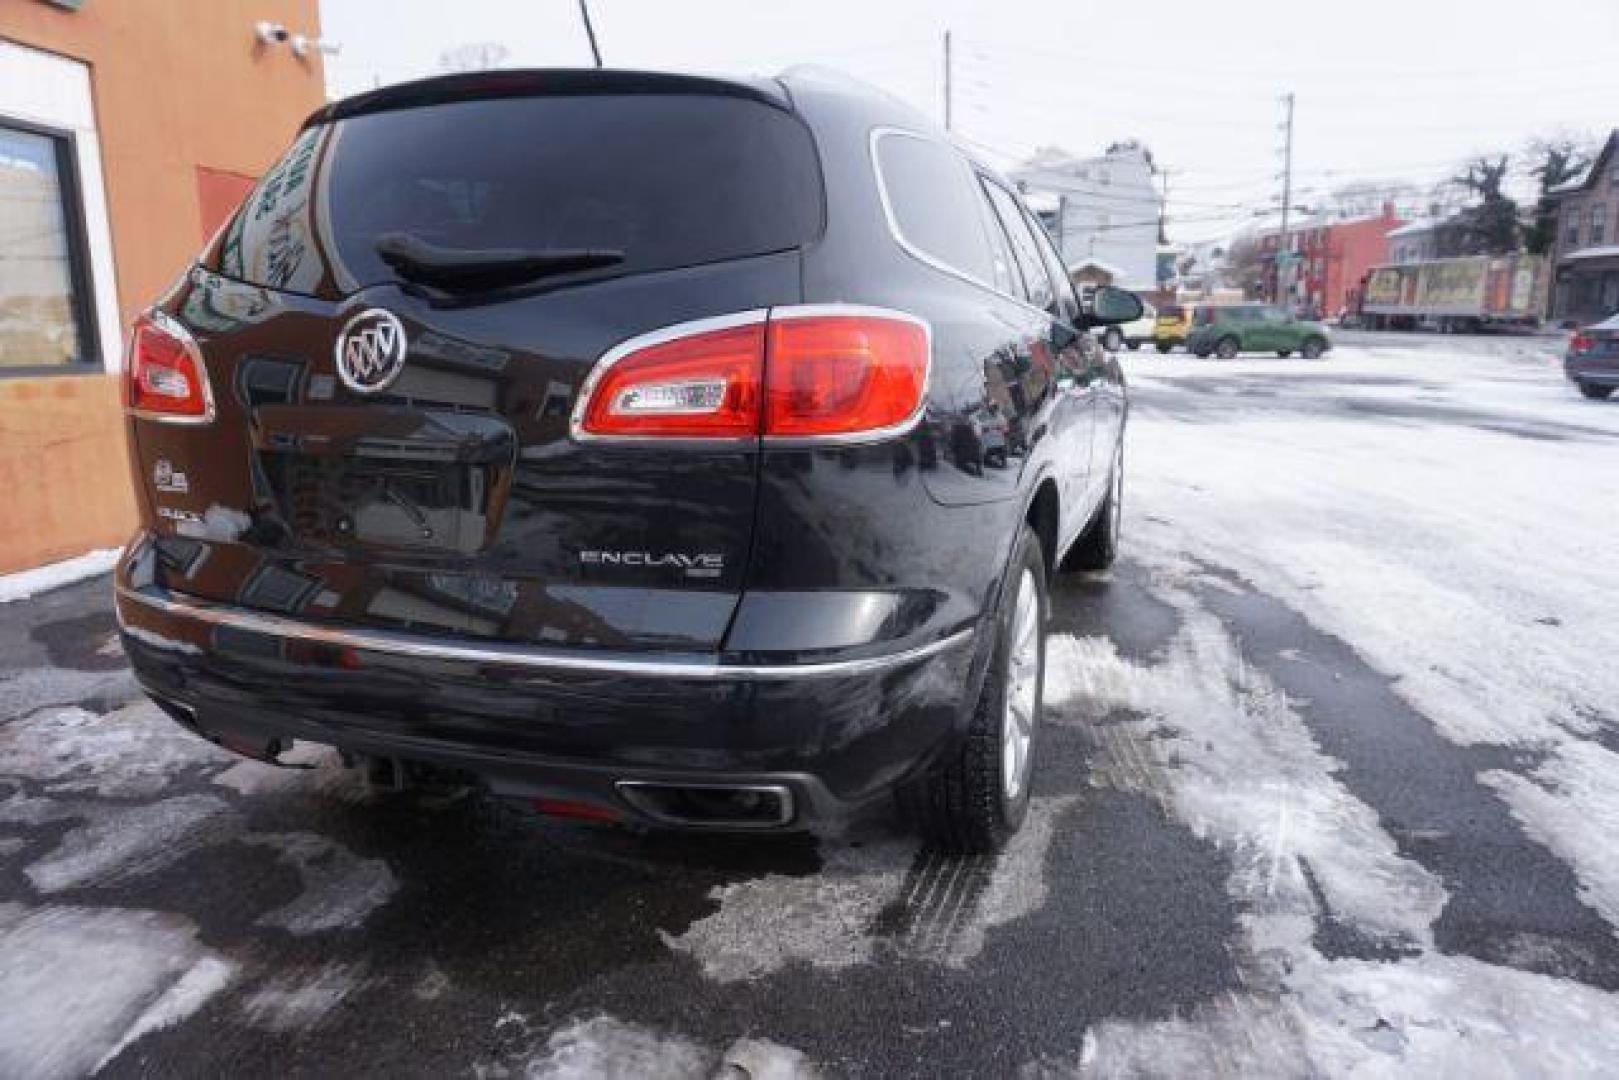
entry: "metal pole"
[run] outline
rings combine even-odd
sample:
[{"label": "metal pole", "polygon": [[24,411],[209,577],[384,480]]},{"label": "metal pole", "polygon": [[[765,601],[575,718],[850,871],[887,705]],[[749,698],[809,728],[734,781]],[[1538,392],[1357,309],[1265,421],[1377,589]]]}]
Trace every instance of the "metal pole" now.
[{"label": "metal pole", "polygon": [[588,7],[588,0],[579,0],[579,8],[589,42],[594,61],[595,67],[599,69],[603,67],[603,63],[596,36]]},{"label": "metal pole", "polygon": [[[1286,113],[1285,117],[1284,168],[1283,179],[1284,185],[1281,214],[1281,233],[1278,252],[1290,254],[1288,247],[1288,236],[1291,194],[1294,112],[1294,94],[1290,91],[1284,98]],[[1278,262],[1276,280],[1277,302],[1281,301],[1284,288],[1284,267],[1291,271],[1292,263],[1289,258],[1286,262]]]},{"label": "metal pole", "polygon": [[952,34],[950,30],[945,30],[943,37],[943,80],[944,102],[944,125],[947,131],[952,129],[953,104],[952,99]]}]

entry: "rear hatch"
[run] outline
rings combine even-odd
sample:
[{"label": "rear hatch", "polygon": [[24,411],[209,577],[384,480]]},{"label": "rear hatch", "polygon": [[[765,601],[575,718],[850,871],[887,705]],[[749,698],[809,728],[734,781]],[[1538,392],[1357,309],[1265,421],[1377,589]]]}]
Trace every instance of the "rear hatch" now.
[{"label": "rear hatch", "polygon": [[1619,367],[1619,315],[1576,332],[1571,342],[1570,355],[1582,362],[1601,362],[1604,366]]},{"label": "rear hatch", "polygon": [[[168,587],[213,600],[317,620],[569,646],[706,651],[719,645],[738,600],[751,544],[758,466],[754,448],[621,447],[573,439],[569,419],[591,366],[624,340],[671,324],[801,301],[800,248],[821,232],[824,196],[810,132],[770,88],[678,77],[604,74],[445,80],[333,111],[303,132],[163,307],[196,338],[211,384],[215,418],[204,425],[132,419],[137,472]],[[522,269],[459,275],[444,267],[469,253],[539,253]],[[435,255],[428,271],[396,254],[400,248]],[[394,334],[404,337],[404,363],[393,364]],[[341,371],[337,350],[358,348]]]}]

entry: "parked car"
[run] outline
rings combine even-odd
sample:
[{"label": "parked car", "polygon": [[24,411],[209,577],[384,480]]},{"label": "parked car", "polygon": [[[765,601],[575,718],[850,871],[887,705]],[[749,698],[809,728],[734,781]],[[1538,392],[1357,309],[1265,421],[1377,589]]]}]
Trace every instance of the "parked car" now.
[{"label": "parked car", "polygon": [[1086,330],[1140,318],[1139,300],[1109,288],[1080,305],[1055,248],[1005,179],[961,151],[932,122],[880,93],[819,73],[740,81],[615,71],[507,72],[442,77],[378,90],[321,108],[189,272],[134,326],[124,392],[141,525],[115,574],[122,640],[145,691],[179,723],[233,750],[274,763],[293,739],[333,746],[394,784],[449,770],[558,816],[649,826],[774,830],[818,827],[897,798],[929,837],[962,850],[996,845],[1023,821],[1039,739],[1050,577],[1109,565],[1119,539],[1126,398],[1122,372]]},{"label": "parked car", "polygon": [[1152,333],[1153,342],[1158,352],[1167,354],[1176,346],[1185,345],[1190,334],[1194,317],[1200,306],[1191,304],[1166,304],[1158,309]]},{"label": "parked car", "polygon": [[1157,311],[1152,305],[1143,301],[1143,313],[1141,317],[1119,326],[1108,326],[1102,333],[1101,339],[1104,347],[1115,353],[1125,346],[1134,351],[1146,342],[1153,341],[1157,320]]},{"label": "parked car", "polygon": [[1619,313],[1607,319],[1578,331],[1571,337],[1565,357],[1565,373],[1585,397],[1597,400],[1607,399],[1619,385]]},{"label": "parked car", "polygon": [[1256,304],[1199,307],[1193,329],[1186,343],[1187,350],[1202,359],[1214,354],[1227,360],[1243,352],[1272,352],[1281,357],[1289,357],[1295,352],[1308,359],[1317,359],[1331,347],[1326,329],[1319,322],[1297,319],[1280,307]]}]

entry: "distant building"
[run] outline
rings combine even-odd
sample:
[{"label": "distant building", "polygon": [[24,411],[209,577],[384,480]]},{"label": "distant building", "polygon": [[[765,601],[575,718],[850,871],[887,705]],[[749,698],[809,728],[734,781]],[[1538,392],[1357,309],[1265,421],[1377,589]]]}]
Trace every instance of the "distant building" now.
[{"label": "distant building", "polygon": [[325,96],[322,55],[262,41],[255,26],[263,19],[312,39],[320,35],[318,0],[93,0],[3,0],[0,4],[0,494],[0,573],[123,543],[135,528],[135,502],[127,464],[119,385],[124,326],[168,289]]},{"label": "distant building", "polygon": [[1423,219],[1406,224],[1389,232],[1387,238],[1389,262],[1403,264],[1430,260],[1438,257],[1437,248],[1439,223],[1431,219]]},{"label": "distant building", "polygon": [[1553,262],[1552,318],[1582,322],[1594,321],[1619,313],[1619,129],[1614,130],[1586,172],[1548,194],[1557,203],[1557,231],[1551,254]]},{"label": "distant building", "polygon": [[1391,261],[1389,236],[1406,226],[1391,204],[1385,204],[1378,215],[1341,219],[1314,216],[1289,224],[1287,249],[1296,259],[1291,272],[1282,278],[1289,283],[1289,296],[1278,296],[1276,255],[1281,249],[1280,227],[1273,227],[1260,232],[1257,237],[1258,248],[1267,258],[1265,282],[1268,294],[1293,305],[1328,317],[1337,315],[1347,304],[1349,294],[1372,267]]},{"label": "distant building", "polygon": [[1137,290],[1152,290],[1158,285],[1158,225],[1161,203],[1153,184],[1153,167],[1144,148],[1127,144],[1099,157],[1080,160],[1057,148],[1044,148],[1010,174],[1057,242],[1071,274],[1089,265],[1087,277],[1104,268],[1115,285]]}]

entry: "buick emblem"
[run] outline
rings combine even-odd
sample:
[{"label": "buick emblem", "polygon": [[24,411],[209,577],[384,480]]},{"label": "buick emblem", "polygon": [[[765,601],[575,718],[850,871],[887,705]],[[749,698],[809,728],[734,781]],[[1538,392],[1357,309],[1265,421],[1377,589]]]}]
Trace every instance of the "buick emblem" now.
[{"label": "buick emblem", "polygon": [[335,359],[338,375],[346,386],[357,393],[370,394],[383,391],[397,378],[403,367],[407,349],[405,330],[399,319],[389,311],[374,307],[356,315],[345,325],[336,342]]}]

